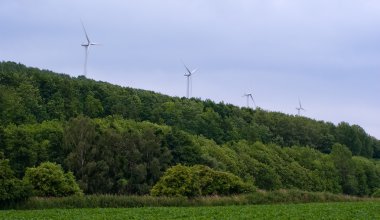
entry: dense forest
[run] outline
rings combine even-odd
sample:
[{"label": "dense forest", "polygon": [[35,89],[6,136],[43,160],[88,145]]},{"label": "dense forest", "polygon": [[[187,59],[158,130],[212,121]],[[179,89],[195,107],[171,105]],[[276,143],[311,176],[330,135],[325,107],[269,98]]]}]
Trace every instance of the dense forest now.
[{"label": "dense forest", "polygon": [[366,133],[361,127],[343,122],[337,125],[327,122],[260,109],[240,108],[226,103],[216,103],[210,100],[190,99],[168,96],[148,91],[123,87],[88,79],[83,76],[75,77],[27,67],[13,62],[0,62],[0,160],[8,164],[15,178],[23,178],[27,169],[48,161],[61,165],[65,171],[72,171],[81,189],[86,194],[110,193],[119,194],[148,194],[167,169],[178,164],[190,166],[197,165],[204,165],[216,170],[229,172],[262,189],[270,190],[284,188],[295,188],[310,191],[325,191],[357,195],[371,195],[380,185],[380,141]]}]

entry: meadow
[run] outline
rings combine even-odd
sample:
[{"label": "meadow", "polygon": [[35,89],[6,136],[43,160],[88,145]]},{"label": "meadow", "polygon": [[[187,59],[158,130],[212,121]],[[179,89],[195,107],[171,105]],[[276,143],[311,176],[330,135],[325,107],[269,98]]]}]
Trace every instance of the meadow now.
[{"label": "meadow", "polygon": [[217,206],[209,207],[154,207],[132,208],[106,208],[64,209],[28,210],[14,210],[0,211],[0,219],[89,219],[93,220],[100,219],[380,219],[380,202],[375,202],[351,202],[329,203],[286,204],[264,205]]}]

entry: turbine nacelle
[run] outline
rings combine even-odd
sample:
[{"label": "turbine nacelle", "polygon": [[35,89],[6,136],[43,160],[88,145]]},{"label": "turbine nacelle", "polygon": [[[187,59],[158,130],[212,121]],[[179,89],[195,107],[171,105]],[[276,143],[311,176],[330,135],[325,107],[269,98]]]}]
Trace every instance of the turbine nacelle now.
[{"label": "turbine nacelle", "polygon": [[90,44],[86,43],[82,43],[81,46],[85,47],[94,46],[92,45],[97,46],[101,45],[102,44],[96,43],[88,43]]},{"label": "turbine nacelle", "polygon": [[242,96],[247,98],[247,108],[249,108],[249,100],[252,100],[253,103],[255,108],[257,107],[255,101],[254,101],[252,93],[246,93]]},{"label": "turbine nacelle", "polygon": [[198,68],[196,68],[191,71],[185,66],[187,65],[184,65],[188,73],[185,73],[184,76],[190,76],[198,71]]},{"label": "turbine nacelle", "polygon": [[300,117],[301,113],[301,109],[303,111],[306,111],[302,106],[300,99],[299,100],[299,107],[296,107],[297,112],[298,110],[298,114]]}]

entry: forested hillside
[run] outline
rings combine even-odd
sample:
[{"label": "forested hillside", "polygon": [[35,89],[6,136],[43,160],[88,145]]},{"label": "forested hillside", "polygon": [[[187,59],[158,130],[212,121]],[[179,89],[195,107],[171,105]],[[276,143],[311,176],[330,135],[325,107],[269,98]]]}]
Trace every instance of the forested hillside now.
[{"label": "forested hillside", "polygon": [[337,126],[331,123],[275,112],[269,112],[261,109],[255,110],[237,107],[229,104],[215,103],[210,100],[188,99],[168,96],[148,91],[122,87],[102,82],[98,82],[82,77],[75,78],[70,76],[32,68],[28,68],[23,65],[10,62],[1,62],[0,84],[1,88],[0,101],[0,121],[3,126],[11,124],[19,125],[23,124],[38,123],[48,120],[55,120],[66,121],[73,117],[83,115],[92,118],[101,118],[111,115],[119,115],[124,118],[139,121],[148,121],[158,124],[171,126],[195,135],[201,135],[220,144],[226,143],[230,141],[245,140],[252,142],[274,143],[281,146],[307,146],[328,153],[334,143],[340,143],[346,145],[354,155],[358,155],[370,158],[380,158],[380,141],[370,136],[360,127],[342,122]]},{"label": "forested hillside", "polygon": [[16,177],[23,178],[26,168],[36,166],[45,161],[55,162],[62,165],[64,169],[72,171],[82,190],[87,193],[147,194],[167,169],[177,164],[189,165],[202,164],[217,170],[230,172],[262,189],[296,188],[311,191],[324,191],[360,195],[371,195],[380,185],[380,164],[376,163],[376,158],[380,158],[380,141],[370,136],[360,126],[343,123],[336,125],[331,123],[259,109],[254,110],[206,100],[178,98],[143,90],[122,87],[88,79],[82,76],[76,78],[9,62],[2,62],[0,70],[0,160],[7,160]]}]

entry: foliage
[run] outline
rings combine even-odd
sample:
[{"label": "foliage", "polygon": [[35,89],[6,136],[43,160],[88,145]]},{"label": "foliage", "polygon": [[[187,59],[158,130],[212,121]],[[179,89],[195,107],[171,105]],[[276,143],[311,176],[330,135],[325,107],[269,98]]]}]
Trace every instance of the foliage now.
[{"label": "foliage", "polygon": [[45,161],[50,161],[59,163],[63,163],[64,155],[61,142],[62,142],[63,129],[62,123],[57,121],[46,121],[39,124],[25,124],[17,126],[12,124],[4,128],[2,132],[3,133],[2,138],[3,144],[0,148],[4,149],[4,153],[10,161],[12,168],[18,177],[22,177],[26,168],[29,167],[35,166]]},{"label": "foliage", "polygon": [[196,136],[172,127],[154,124],[149,122],[139,122],[124,119],[119,116],[112,116],[101,119],[93,119],[83,116],[79,116],[67,122],[47,121],[40,124],[10,125],[2,128],[0,134],[6,155],[11,159],[10,164],[20,178],[23,174],[25,167],[37,166],[40,162],[48,160],[58,163],[62,162],[65,169],[72,170],[82,190],[86,193],[147,194],[162,175],[168,167],[181,163],[189,166],[200,164],[208,166],[216,170],[230,172],[248,181],[254,180],[256,186],[261,189],[272,190],[283,188],[290,189],[295,188],[311,191],[324,191],[357,195],[371,195],[376,188],[380,187],[380,167],[376,163],[362,157],[352,156],[349,150],[342,145],[334,145],[333,149],[331,154],[324,154],[311,147],[288,147],[282,148],[273,144],[253,143],[243,140],[220,145],[213,141],[201,136]]},{"label": "foliage", "polygon": [[165,124],[187,132],[191,134],[203,135],[219,144],[223,144],[232,141],[246,140],[252,142],[260,141],[265,144],[274,143],[284,147],[299,146],[308,146],[329,154],[334,143],[339,143],[348,147],[354,155],[380,158],[380,141],[370,136],[360,126],[341,123],[336,127],[334,124],[276,112],[270,112],[259,109],[253,110],[222,103],[215,103],[209,100],[177,98],[142,90],[121,87],[102,82],[96,82],[82,76],[77,78],[34,68],[28,68],[23,65],[10,62],[0,62],[2,70],[0,74],[0,122],[4,125],[14,124],[18,125],[56,119],[61,120],[68,120],[81,114],[91,118],[101,118],[111,115],[117,115],[138,121],[142,120],[160,124]]},{"label": "foliage", "polygon": [[110,193],[115,194],[147,194],[169,167],[181,164],[188,166],[205,165],[216,171],[229,172],[241,178],[246,182],[254,182],[258,188],[267,190],[290,189],[298,189],[310,191],[323,191],[364,196],[373,194],[380,185],[380,165],[373,162],[372,158],[380,158],[380,141],[370,136],[361,127],[343,122],[337,125],[296,116],[256,109],[240,108],[226,103],[215,103],[209,100],[190,99],[173,97],[142,90],[121,87],[102,82],[98,82],[82,77],[71,77],[10,62],[0,62],[0,149],[17,178],[22,178],[27,167],[34,167],[45,161],[61,164],[64,170],[72,171],[81,189],[88,194]]},{"label": "foliage", "polygon": [[87,193],[118,193],[145,194],[149,192],[150,188],[167,168],[171,161],[172,157],[166,145],[161,144],[165,135],[167,128],[154,125],[150,123],[138,123],[131,121],[120,120],[118,117],[110,117],[104,120],[91,120],[85,117],[80,117],[71,120],[66,126],[64,136],[64,145],[69,153],[65,161],[68,168],[75,171],[75,175],[82,189]]},{"label": "foliage", "polygon": [[190,197],[212,195],[226,195],[244,193],[253,191],[253,185],[245,183],[238,177],[230,173],[217,171],[213,170],[206,166],[198,165],[190,167],[181,165],[177,165],[168,169],[157,183],[151,190],[151,194],[155,196],[183,196]]},{"label": "foliage", "polygon": [[160,179],[152,189],[151,192],[152,195],[157,196],[163,195],[166,196],[182,196],[193,197],[199,194],[200,189],[199,182],[196,175],[193,170],[189,167],[181,165],[176,165],[176,166],[169,168]]},{"label": "foliage", "polygon": [[75,181],[74,175],[70,172],[66,173],[62,170],[61,166],[54,163],[49,162],[45,162],[34,168],[27,168],[25,174],[24,181],[30,183],[33,187],[34,194],[37,196],[44,196],[48,197],[53,196],[57,197],[66,196],[77,194],[81,194],[79,187]]},{"label": "foliage", "polygon": [[116,116],[102,119],[91,119],[80,115],[66,123],[55,121],[20,126],[12,125],[6,126],[0,133],[3,143],[10,147],[5,148],[5,152],[11,159],[12,168],[19,171],[17,176],[22,176],[24,167],[35,166],[41,161],[46,160],[63,163],[65,168],[72,170],[82,189],[88,193],[146,194],[162,175],[168,167],[180,163],[187,165],[203,164],[220,171],[228,171],[248,181],[254,180],[256,185],[262,189],[273,190],[281,188],[296,188],[313,191],[324,191],[362,195],[370,195],[375,188],[379,187],[380,167],[373,162],[361,157],[352,157],[349,151],[338,151],[338,147],[329,155],[324,154],[312,148],[303,147],[281,148],[275,145],[266,145],[259,142],[253,143],[246,141],[232,142],[223,145],[219,145],[213,141],[201,136],[194,136],[180,130],[147,122],[137,122],[130,120],[126,120]]},{"label": "foliage", "polygon": [[30,197],[30,186],[26,183],[20,180],[15,177],[13,171],[10,167],[9,164],[9,160],[3,159],[1,153],[0,155],[0,207],[3,206],[11,204],[15,202],[17,202],[25,200]]}]

